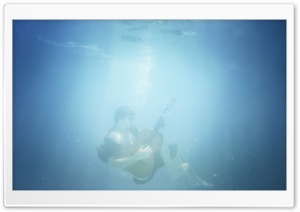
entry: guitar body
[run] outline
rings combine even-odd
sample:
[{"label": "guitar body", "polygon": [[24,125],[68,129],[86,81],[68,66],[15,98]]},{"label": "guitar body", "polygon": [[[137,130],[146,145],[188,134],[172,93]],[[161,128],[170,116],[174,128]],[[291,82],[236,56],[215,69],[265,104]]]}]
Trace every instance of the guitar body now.
[{"label": "guitar body", "polygon": [[152,130],[145,129],[140,131],[137,137],[135,145],[134,145],[129,149],[125,153],[127,156],[135,154],[141,146],[150,146],[152,149],[152,154],[147,158],[146,159],[137,161],[131,165],[127,167],[126,166],[126,170],[132,174],[135,177],[139,179],[146,179],[152,176],[152,175],[155,170],[155,159],[154,155],[159,152],[163,141],[162,135],[160,134],[155,134],[154,136]]}]

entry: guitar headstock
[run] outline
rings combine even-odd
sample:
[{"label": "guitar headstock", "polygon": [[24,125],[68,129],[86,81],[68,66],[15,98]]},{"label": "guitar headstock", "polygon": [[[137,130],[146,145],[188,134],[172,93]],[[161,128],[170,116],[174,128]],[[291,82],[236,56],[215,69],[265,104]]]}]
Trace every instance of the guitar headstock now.
[{"label": "guitar headstock", "polygon": [[166,108],[161,116],[157,122],[154,128],[154,131],[158,131],[160,128],[164,127],[165,123],[164,124],[166,117],[167,119],[167,115],[168,117],[171,110],[174,106],[176,102],[176,99],[174,98],[172,98],[169,102]]},{"label": "guitar headstock", "polygon": [[169,102],[167,108],[169,108],[169,110],[173,108],[176,103],[176,99],[174,98],[172,98]]},{"label": "guitar headstock", "polygon": [[172,98],[169,102],[163,114],[162,115],[163,118],[166,118],[169,114],[171,110],[174,106],[176,103],[176,99],[174,98]]}]

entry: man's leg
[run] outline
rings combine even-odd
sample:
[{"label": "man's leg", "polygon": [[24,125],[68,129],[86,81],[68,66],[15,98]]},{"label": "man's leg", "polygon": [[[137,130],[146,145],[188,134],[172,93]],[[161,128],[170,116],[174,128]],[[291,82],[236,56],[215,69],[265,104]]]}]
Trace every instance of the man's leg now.
[{"label": "man's leg", "polygon": [[190,169],[189,165],[184,158],[180,151],[180,150],[177,149],[177,151],[174,157],[171,157],[169,147],[163,144],[160,152],[163,160],[169,173],[170,178],[173,180],[183,175],[186,177],[190,186],[195,186],[212,187],[212,184],[210,184],[206,182],[199,177]]},{"label": "man's leg", "polygon": [[[171,148],[168,146],[164,144],[163,144],[160,151],[161,156],[168,171],[170,178],[173,180],[184,174],[186,172],[182,169],[186,168],[182,165],[183,158],[179,158],[178,149],[174,150],[170,150]],[[173,155],[171,155],[171,151],[172,151]]]}]

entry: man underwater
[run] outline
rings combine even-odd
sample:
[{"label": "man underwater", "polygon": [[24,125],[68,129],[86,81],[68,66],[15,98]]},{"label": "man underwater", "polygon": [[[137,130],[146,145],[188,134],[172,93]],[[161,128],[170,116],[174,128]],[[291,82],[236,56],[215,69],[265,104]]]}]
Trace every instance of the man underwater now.
[{"label": "man underwater", "polygon": [[212,187],[213,186],[203,180],[190,170],[189,164],[184,159],[176,144],[166,145],[163,141],[163,136],[159,131],[164,125],[164,121],[170,110],[170,105],[169,105],[152,130],[138,130],[132,123],[135,114],[132,109],[126,106],[119,107],[115,112],[114,117],[114,127],[110,130],[105,138],[105,143],[97,148],[98,157],[112,168],[124,171],[132,176],[133,180],[136,184],[143,184],[150,181],[153,177],[156,171],[163,166],[167,168],[170,178],[173,180],[183,175],[185,176],[190,186],[200,186],[206,188]]}]

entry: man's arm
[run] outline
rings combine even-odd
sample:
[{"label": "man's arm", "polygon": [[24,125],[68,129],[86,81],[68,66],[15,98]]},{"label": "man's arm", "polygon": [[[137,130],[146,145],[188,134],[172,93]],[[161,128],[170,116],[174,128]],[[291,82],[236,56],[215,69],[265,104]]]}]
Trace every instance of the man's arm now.
[{"label": "man's arm", "polygon": [[119,169],[123,169],[139,160],[142,160],[150,156],[152,152],[152,150],[150,146],[143,147],[143,145],[137,152],[137,153],[132,156],[124,158],[120,158],[110,157],[108,160],[108,165],[113,168]]}]

